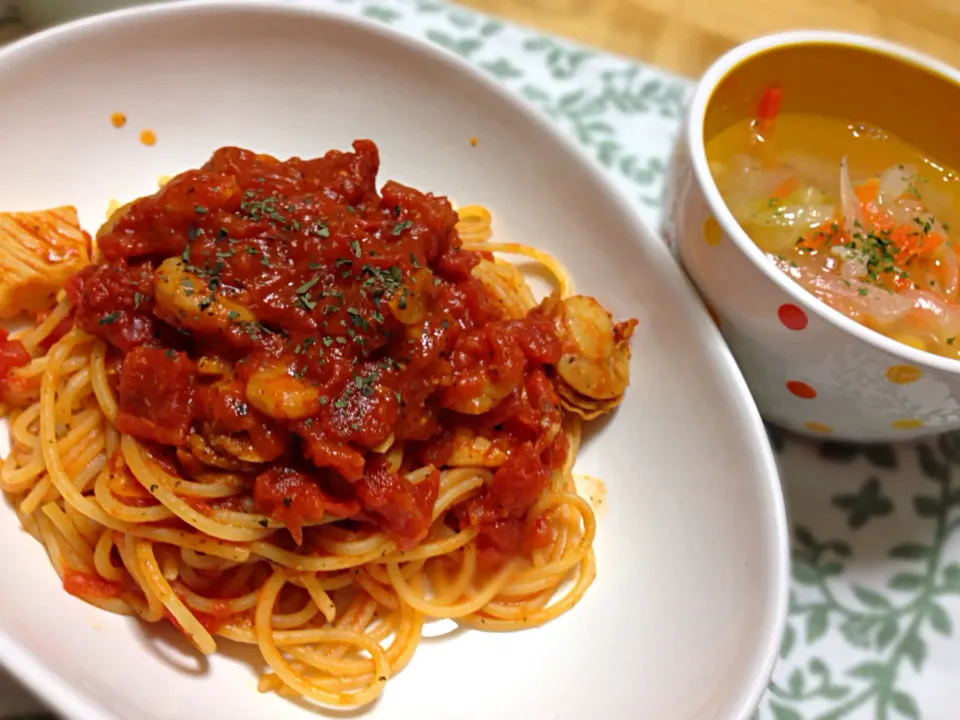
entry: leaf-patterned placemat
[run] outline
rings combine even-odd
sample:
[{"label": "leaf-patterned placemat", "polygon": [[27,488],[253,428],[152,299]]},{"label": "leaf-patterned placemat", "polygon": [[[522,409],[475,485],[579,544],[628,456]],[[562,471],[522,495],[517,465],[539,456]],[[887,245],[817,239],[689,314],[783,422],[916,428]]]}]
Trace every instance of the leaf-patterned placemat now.
[{"label": "leaf-patterned placemat", "polygon": [[[912,445],[867,447],[813,443],[770,429],[770,436],[779,457],[792,528],[793,560],[789,619],[770,689],[755,716],[758,720],[957,720],[960,716],[960,695],[953,678],[960,676],[960,646],[951,640],[960,621],[960,433]],[[664,172],[691,83],[661,71],[434,0],[327,0],[327,5],[392,26],[405,33],[428,40],[463,57],[541,109],[585,147],[648,222],[656,227]],[[41,708],[10,680],[0,675],[0,720],[40,716]],[[291,0],[305,5],[323,0]]]},{"label": "leaf-patterned placemat", "polygon": [[789,614],[778,665],[759,717],[780,720],[836,720],[854,718],[954,720],[960,716],[955,678],[960,669],[960,649],[952,639],[960,614],[960,434],[951,434],[913,444],[862,446],[811,443],[770,431],[778,453],[792,527],[793,559]]}]

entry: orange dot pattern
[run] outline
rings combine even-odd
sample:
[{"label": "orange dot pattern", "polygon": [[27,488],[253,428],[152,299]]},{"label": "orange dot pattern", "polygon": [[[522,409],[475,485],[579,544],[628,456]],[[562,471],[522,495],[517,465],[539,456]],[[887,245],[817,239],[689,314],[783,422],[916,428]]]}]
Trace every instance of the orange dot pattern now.
[{"label": "orange dot pattern", "polygon": [[110,117],[111,124],[116,128],[120,128],[126,125],[127,119],[126,115],[121,112],[113,112]]},{"label": "orange dot pattern", "polygon": [[919,368],[911,365],[902,364],[900,365],[894,365],[888,368],[885,373],[887,380],[896,384],[907,384],[915,382],[922,378],[923,374]]},{"label": "orange dot pattern", "polygon": [[705,222],[703,228],[703,235],[707,245],[714,246],[718,245],[722,237],[722,231],[718,223],[714,217],[710,216]]},{"label": "orange dot pattern", "polygon": [[804,311],[799,307],[790,303],[785,303],[778,308],[778,317],[780,321],[786,328],[796,331],[803,330],[808,325],[808,319]]},{"label": "orange dot pattern", "polygon": [[891,423],[891,427],[894,429],[916,429],[924,426],[924,420],[917,418],[905,418],[896,420]]},{"label": "orange dot pattern", "polygon": [[816,397],[817,393],[815,389],[805,382],[795,380],[791,380],[786,383],[787,390],[797,397],[804,399],[812,399]]},{"label": "orange dot pattern", "polygon": [[157,141],[157,137],[155,132],[149,129],[145,129],[140,132],[139,137],[141,143],[146,146],[151,146],[155,145]]}]

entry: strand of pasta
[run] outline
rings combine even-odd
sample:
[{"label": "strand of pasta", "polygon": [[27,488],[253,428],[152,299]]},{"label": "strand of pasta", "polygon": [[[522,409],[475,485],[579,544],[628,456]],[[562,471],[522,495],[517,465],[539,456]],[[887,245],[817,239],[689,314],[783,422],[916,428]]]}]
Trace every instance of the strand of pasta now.
[{"label": "strand of pasta", "polygon": [[548,253],[532,247],[516,243],[488,242],[481,243],[464,243],[463,248],[467,250],[486,252],[496,252],[513,255],[528,257],[547,269],[557,282],[561,297],[565,298],[574,294],[574,286],[572,278],[566,269],[558,260]]}]

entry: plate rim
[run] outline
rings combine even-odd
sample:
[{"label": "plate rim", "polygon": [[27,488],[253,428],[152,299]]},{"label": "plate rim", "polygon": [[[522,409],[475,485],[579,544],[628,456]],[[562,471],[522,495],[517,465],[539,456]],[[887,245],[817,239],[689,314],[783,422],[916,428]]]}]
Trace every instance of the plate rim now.
[{"label": "plate rim", "polygon": [[[778,468],[760,414],[744,379],[720,333],[709,318],[692,285],[658,237],[606,175],[596,162],[545,114],[456,54],[364,17],[349,14],[332,5],[281,4],[270,0],[173,0],[130,7],[78,19],[25,36],[0,49],[0,72],[8,61],[66,37],[129,20],[145,21],[176,14],[259,11],[342,25],[400,44],[404,49],[465,74],[533,123],[574,160],[586,177],[623,216],[632,232],[631,242],[642,243],[656,264],[655,270],[680,287],[678,302],[715,357],[719,374],[732,385],[732,404],[745,415],[744,437],[756,458],[763,489],[769,493],[767,518],[776,547],[768,551],[774,571],[768,596],[763,598],[763,606],[771,613],[768,622],[771,626],[763,645],[753,652],[759,670],[740,690],[735,720],[747,720],[757,708],[765,692],[777,658],[786,621],[789,584],[789,544],[785,504]],[[68,718],[79,720],[123,720],[45,665],[28,647],[15,642],[0,625],[0,664],[46,706]]]}]

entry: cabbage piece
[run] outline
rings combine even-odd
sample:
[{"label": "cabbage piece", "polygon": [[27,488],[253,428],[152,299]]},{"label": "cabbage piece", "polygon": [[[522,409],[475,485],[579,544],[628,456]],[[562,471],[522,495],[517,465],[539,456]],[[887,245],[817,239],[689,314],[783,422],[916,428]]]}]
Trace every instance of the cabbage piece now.
[{"label": "cabbage piece", "polygon": [[781,253],[792,247],[799,239],[828,222],[835,217],[836,209],[818,189],[811,187],[803,187],[791,193],[780,203],[771,203],[768,199],[759,204],[755,202],[752,213],[740,219],[742,227],[760,248],[769,253]]}]

